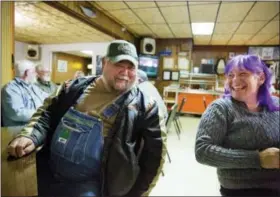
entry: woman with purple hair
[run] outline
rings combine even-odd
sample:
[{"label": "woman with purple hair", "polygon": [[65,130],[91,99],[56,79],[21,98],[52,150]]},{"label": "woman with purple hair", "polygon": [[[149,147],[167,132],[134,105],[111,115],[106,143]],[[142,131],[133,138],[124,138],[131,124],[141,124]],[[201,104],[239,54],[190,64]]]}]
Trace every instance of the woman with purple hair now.
[{"label": "woman with purple hair", "polygon": [[223,196],[280,196],[280,177],[279,150],[280,146],[279,117],[279,98],[272,96],[269,90],[271,85],[271,74],[266,66],[258,56],[250,55],[238,55],[229,61],[226,67],[225,74],[226,78],[225,87],[225,93],[223,97],[213,102],[202,115],[196,138],[195,149],[196,158],[198,162],[207,165],[212,166],[217,168],[218,177],[221,187],[220,191]]}]

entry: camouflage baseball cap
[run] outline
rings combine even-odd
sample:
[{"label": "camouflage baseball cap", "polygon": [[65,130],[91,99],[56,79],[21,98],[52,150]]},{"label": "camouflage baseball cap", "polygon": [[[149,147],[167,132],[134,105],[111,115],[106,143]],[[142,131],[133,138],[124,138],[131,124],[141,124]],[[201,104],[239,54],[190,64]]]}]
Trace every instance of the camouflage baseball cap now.
[{"label": "camouflage baseball cap", "polygon": [[136,68],[137,66],[138,68],[138,57],[136,49],[134,45],[124,40],[116,40],[111,42],[107,49],[107,53],[106,56],[112,63],[116,63],[121,61],[123,60],[127,60],[134,64]]}]

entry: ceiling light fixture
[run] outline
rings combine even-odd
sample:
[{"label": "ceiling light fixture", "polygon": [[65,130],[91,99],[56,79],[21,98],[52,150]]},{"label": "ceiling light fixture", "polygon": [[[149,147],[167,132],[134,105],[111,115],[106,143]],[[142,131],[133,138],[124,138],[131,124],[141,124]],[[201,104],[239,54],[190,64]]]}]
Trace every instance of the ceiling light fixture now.
[{"label": "ceiling light fixture", "polygon": [[96,18],[96,12],[92,10],[92,9],[88,7],[80,6],[81,9],[83,13],[87,16],[91,18]]},{"label": "ceiling light fixture", "polygon": [[80,52],[86,54],[88,55],[92,55],[94,53],[91,51],[84,50]]},{"label": "ceiling light fixture", "polygon": [[22,14],[16,11],[15,12],[15,20],[16,22],[20,22],[24,21],[24,18]]},{"label": "ceiling light fixture", "polygon": [[88,69],[92,69],[93,67],[93,65],[92,64],[88,64],[87,67]]},{"label": "ceiling light fixture", "polygon": [[211,35],[213,32],[214,27],[214,23],[213,22],[209,23],[209,22],[207,23],[191,23],[193,35]]},{"label": "ceiling light fixture", "polygon": [[25,15],[17,11],[16,10],[14,14],[15,20],[14,18],[15,22],[15,26],[18,27],[27,27],[31,25],[33,21],[31,20],[33,19],[29,18]]}]

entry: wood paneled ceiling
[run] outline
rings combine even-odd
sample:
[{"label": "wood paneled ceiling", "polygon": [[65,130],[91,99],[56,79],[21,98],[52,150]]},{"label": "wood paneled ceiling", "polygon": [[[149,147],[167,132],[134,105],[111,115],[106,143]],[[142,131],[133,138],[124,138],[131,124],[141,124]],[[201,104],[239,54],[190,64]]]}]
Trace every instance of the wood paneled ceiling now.
[{"label": "wood paneled ceiling", "polygon": [[[180,1],[176,2],[158,1],[141,2],[133,1],[106,2],[100,1],[92,2],[91,4],[116,21],[135,35],[140,37],[145,36],[151,36],[155,38],[193,38],[195,45],[279,45],[279,2],[259,2],[255,1],[245,2],[223,2],[219,1],[215,2],[194,2]],[[30,20],[30,24],[26,26],[22,26],[16,19],[15,38],[20,41],[29,41],[33,40],[39,43],[57,43],[109,41],[113,38],[61,12],[43,3],[20,3],[16,2],[16,12],[20,13]],[[208,36],[196,36],[192,34],[191,25],[192,22],[215,22],[214,33]],[[81,31],[76,30],[81,29]]]},{"label": "wood paneled ceiling", "polygon": [[82,22],[52,7],[42,2],[15,2],[15,40],[24,42],[28,43],[49,44],[69,43],[88,42],[104,42],[114,40],[114,38],[105,34]]}]

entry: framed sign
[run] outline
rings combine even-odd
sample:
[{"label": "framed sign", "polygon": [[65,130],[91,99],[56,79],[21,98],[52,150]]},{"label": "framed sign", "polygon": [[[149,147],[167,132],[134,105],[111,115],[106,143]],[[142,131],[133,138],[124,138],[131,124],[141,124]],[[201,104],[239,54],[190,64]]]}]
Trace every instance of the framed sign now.
[{"label": "framed sign", "polygon": [[171,80],[171,71],[163,71],[163,79],[164,81],[168,81]]},{"label": "framed sign", "polygon": [[187,58],[183,57],[178,57],[178,68],[181,70],[189,70],[189,60]]},{"label": "framed sign", "polygon": [[265,60],[272,60],[273,59],[273,55],[274,49],[273,47],[266,47],[268,48],[263,48],[261,58]]},{"label": "framed sign", "polygon": [[174,67],[174,59],[171,57],[164,57],[163,62],[163,68],[166,69],[173,69]]},{"label": "framed sign", "polygon": [[68,62],[64,60],[58,60],[57,63],[57,71],[60,72],[67,72],[68,64]]},{"label": "framed sign", "polygon": [[180,80],[179,79],[179,72],[177,71],[172,71],[171,76],[171,80],[176,81]]},{"label": "framed sign", "polygon": [[259,47],[261,46],[258,46],[254,47],[249,47],[248,52],[248,54],[253,55],[257,55],[263,59],[264,60],[279,60],[280,58],[279,51],[279,47],[277,46],[267,46]]}]

